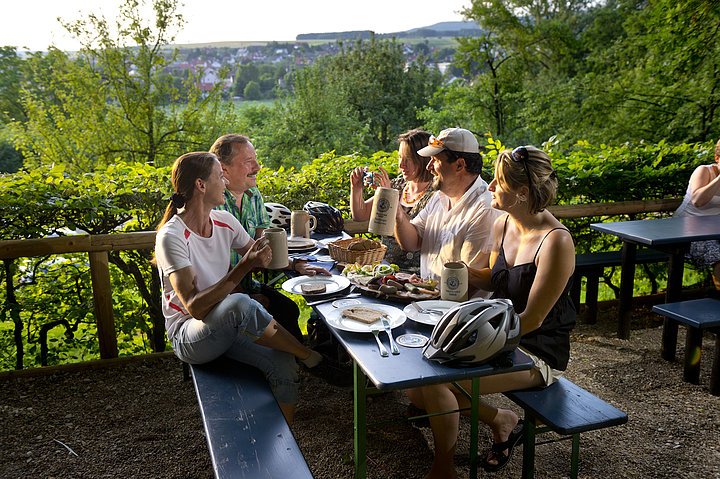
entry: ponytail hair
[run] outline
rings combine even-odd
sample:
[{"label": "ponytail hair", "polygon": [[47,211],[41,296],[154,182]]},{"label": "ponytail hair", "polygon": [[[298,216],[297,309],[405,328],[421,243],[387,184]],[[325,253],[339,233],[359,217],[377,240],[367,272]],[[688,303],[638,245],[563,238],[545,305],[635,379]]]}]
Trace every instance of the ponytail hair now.
[{"label": "ponytail hair", "polygon": [[183,155],[176,159],[173,165],[171,175],[171,179],[174,191],[170,198],[164,214],[157,228],[158,230],[177,213],[183,211],[186,206],[192,199],[195,189],[195,180],[199,178],[205,180],[209,178],[215,163],[218,159],[213,153],[205,152],[191,152]]}]

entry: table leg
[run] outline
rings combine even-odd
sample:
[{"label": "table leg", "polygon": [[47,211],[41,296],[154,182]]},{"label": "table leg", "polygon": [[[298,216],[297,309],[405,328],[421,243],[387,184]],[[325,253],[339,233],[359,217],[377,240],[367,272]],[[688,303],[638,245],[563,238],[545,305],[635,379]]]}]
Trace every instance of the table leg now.
[{"label": "table leg", "polygon": [[354,386],[354,447],[355,455],[354,459],[355,467],[355,479],[365,479],[367,474],[366,455],[366,378],[362,370],[357,363],[353,360]]},{"label": "table leg", "polygon": [[699,384],[703,331],[699,328],[687,327],[683,379],[687,382],[694,384]]},{"label": "table leg", "polygon": [[720,329],[715,331],[716,336],[714,356],[710,380],[710,391],[712,395],[716,396],[720,396]]},{"label": "table leg", "polygon": [[[684,268],[684,261],[685,247],[680,247],[673,250],[668,263],[668,282],[666,292],[666,303],[676,302],[681,300],[682,292],[682,283]],[[675,359],[675,352],[677,344],[678,323],[665,318],[663,325],[661,358],[671,361]]]},{"label": "table leg", "polygon": [[479,414],[479,378],[475,377],[472,381],[471,410],[471,424],[470,449],[469,453],[470,459],[470,479],[476,479],[477,477],[478,456]]},{"label": "table leg", "polygon": [[632,314],[632,309],[635,269],[636,255],[637,245],[624,240],[622,249],[621,266],[621,276],[619,306],[618,329],[618,338],[623,339],[630,339],[630,325]]}]

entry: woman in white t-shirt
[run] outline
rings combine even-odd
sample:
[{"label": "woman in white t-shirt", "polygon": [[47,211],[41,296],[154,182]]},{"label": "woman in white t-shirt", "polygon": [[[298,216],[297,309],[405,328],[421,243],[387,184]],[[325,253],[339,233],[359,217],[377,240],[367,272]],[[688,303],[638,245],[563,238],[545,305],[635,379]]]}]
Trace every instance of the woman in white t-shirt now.
[{"label": "woman in white t-shirt", "polygon": [[[675,216],[701,216],[720,215],[720,140],[715,145],[713,164],[698,166],[691,176],[687,190],[682,203],[675,212]],[[716,289],[720,290],[720,241],[716,240],[692,242],[686,258],[697,268],[712,268],[714,281]]]},{"label": "woman in white t-shirt", "polygon": [[[320,354],[307,348],[277,323],[261,305],[245,294],[233,292],[244,276],[257,267],[267,267],[273,254],[264,238],[254,241],[231,213],[213,209],[223,203],[226,184],[220,163],[214,153],[196,152],[183,155],[175,161],[172,171],[173,195],[159,226],[156,239],[155,258],[160,274],[163,291],[162,305],[167,333],[175,353],[181,360],[194,364],[209,362],[222,355],[258,368],[265,374],[288,422],[292,422],[298,391],[297,358],[308,367],[315,367],[322,359]],[[243,257],[235,267],[230,268],[230,249],[238,251]]]}]

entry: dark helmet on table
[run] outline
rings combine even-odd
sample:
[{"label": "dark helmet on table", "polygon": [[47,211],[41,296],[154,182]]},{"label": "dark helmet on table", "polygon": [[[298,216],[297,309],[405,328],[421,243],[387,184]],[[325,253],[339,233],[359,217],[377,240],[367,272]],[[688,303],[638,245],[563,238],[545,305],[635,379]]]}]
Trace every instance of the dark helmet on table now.
[{"label": "dark helmet on table", "polygon": [[270,218],[271,227],[277,227],[289,230],[290,228],[291,211],[284,205],[277,203],[265,203],[265,208]]},{"label": "dark helmet on table", "polygon": [[446,312],[435,326],[430,339],[423,351],[425,357],[442,363],[451,361],[469,365],[488,362],[504,353],[509,352],[516,348],[520,339],[520,320],[509,300],[501,299],[494,300],[474,299],[457,305]]},{"label": "dark helmet on table", "polygon": [[315,229],[316,233],[327,234],[342,233],[344,226],[344,222],[340,211],[336,208],[324,203],[316,201],[307,201],[303,207],[303,209],[316,218],[317,224]]}]

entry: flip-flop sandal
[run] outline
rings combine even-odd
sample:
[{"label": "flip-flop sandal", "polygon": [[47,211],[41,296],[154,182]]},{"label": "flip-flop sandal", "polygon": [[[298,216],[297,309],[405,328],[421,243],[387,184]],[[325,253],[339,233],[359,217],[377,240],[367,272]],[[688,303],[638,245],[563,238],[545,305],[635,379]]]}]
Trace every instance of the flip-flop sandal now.
[{"label": "flip-flop sandal", "polygon": [[[507,440],[501,443],[494,443],[487,455],[482,465],[483,469],[487,472],[496,472],[505,467],[511,458],[515,447],[521,442],[524,431],[524,421],[521,419],[510,434]],[[492,464],[488,463],[488,459],[494,459],[498,464]],[[507,455],[503,454],[505,450],[509,453]]]}]

